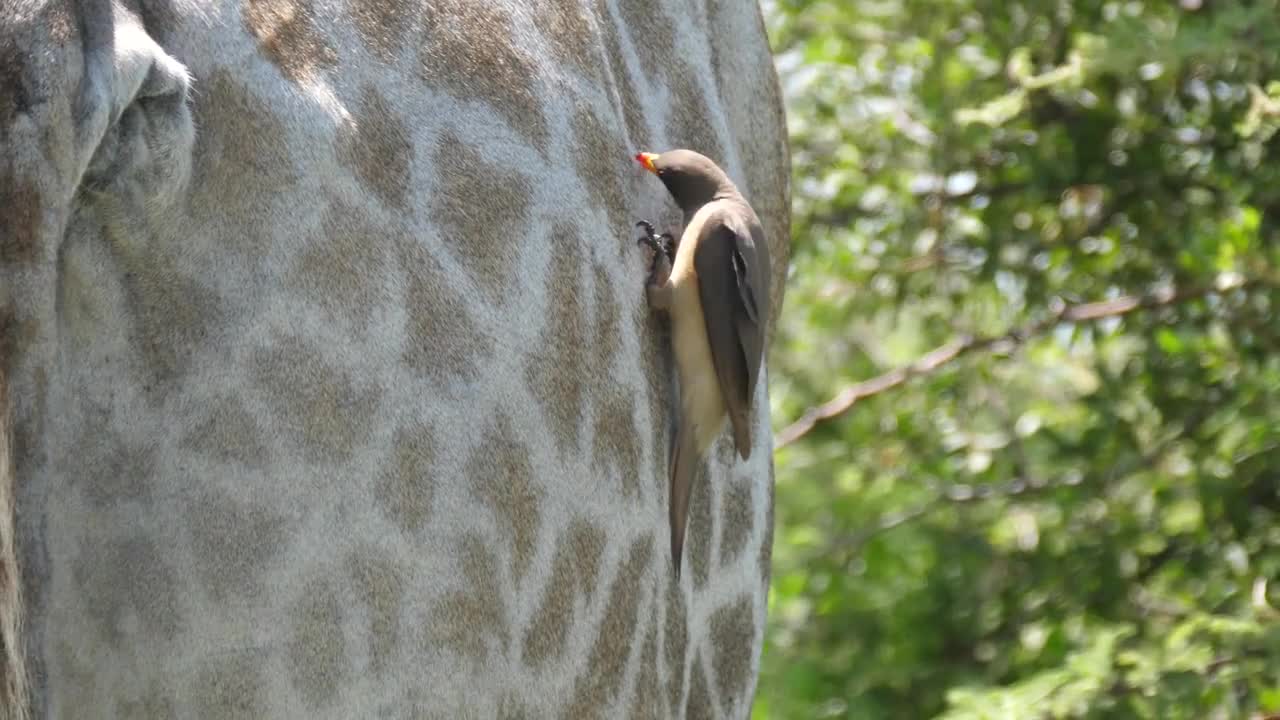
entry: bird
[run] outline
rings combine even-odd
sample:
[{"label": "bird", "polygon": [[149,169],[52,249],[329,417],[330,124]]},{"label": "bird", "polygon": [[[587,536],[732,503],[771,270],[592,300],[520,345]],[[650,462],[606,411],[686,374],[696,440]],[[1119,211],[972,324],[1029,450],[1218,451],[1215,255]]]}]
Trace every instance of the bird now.
[{"label": "bird", "polygon": [[679,386],[679,407],[675,439],[670,456],[669,517],[671,550],[675,576],[679,580],[692,484],[702,459],[729,419],[736,452],[744,461],[751,456],[753,404],[762,363],[770,303],[769,257],[764,229],[754,210],[726,173],[711,158],[682,147],[658,153],[638,152],[634,159],[657,177],[683,212],[683,229],[677,242],[667,232],[656,236],[652,223],[642,220],[635,224],[646,232],[637,242],[647,244],[655,251],[645,289],[650,311],[667,313],[671,321],[671,339]]}]

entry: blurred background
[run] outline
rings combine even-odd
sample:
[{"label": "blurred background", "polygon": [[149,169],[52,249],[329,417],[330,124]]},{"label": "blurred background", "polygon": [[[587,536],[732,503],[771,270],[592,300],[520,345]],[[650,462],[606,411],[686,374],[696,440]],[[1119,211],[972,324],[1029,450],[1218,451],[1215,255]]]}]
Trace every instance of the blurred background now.
[{"label": "blurred background", "polygon": [[769,623],[754,718],[1280,718],[1280,171],[1280,8],[1274,0],[1125,2],[930,0],[765,0],[764,9],[787,102],[793,159],[793,264],[770,364],[777,465],[777,519]]}]

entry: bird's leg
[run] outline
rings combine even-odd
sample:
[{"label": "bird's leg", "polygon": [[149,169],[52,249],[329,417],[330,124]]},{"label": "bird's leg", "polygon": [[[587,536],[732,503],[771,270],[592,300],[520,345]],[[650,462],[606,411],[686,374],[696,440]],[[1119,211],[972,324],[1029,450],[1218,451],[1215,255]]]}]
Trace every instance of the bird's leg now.
[{"label": "bird's leg", "polygon": [[651,282],[646,286],[646,292],[647,300],[651,310],[667,311],[671,307],[672,301],[672,288],[669,282],[664,282],[659,284]]},{"label": "bird's leg", "polygon": [[670,307],[672,290],[670,279],[672,267],[667,255],[663,252],[655,252],[646,284],[646,293],[649,305],[652,310],[666,310]]},{"label": "bird's leg", "polygon": [[645,236],[638,240],[636,244],[647,244],[654,252],[646,285],[646,294],[651,310],[666,310],[671,304],[671,289],[669,281],[673,262],[675,241],[670,234],[655,235],[653,225],[641,219],[636,225],[645,229]]}]

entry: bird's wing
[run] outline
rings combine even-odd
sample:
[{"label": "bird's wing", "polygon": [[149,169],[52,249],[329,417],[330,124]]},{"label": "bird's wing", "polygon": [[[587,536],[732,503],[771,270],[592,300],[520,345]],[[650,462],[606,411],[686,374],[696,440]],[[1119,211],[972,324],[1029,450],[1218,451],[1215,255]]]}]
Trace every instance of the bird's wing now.
[{"label": "bird's wing", "polygon": [[712,357],[739,454],[745,460],[751,453],[750,417],[752,400],[761,363],[765,324],[769,310],[768,278],[761,270],[754,234],[750,229],[750,221],[730,208],[717,213],[703,225],[693,259]]}]

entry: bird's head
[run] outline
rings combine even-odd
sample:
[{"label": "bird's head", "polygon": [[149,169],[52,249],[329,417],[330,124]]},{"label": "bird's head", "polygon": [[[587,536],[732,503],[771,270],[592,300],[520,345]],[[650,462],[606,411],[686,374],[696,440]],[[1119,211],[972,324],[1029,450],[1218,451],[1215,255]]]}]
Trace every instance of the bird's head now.
[{"label": "bird's head", "polygon": [[697,152],[685,149],[675,149],[660,153],[640,152],[634,157],[644,168],[657,176],[683,210],[688,211],[695,209],[718,197],[723,197],[737,192],[731,180],[712,160]]}]

